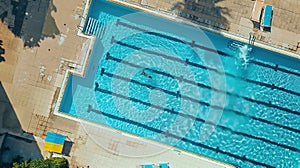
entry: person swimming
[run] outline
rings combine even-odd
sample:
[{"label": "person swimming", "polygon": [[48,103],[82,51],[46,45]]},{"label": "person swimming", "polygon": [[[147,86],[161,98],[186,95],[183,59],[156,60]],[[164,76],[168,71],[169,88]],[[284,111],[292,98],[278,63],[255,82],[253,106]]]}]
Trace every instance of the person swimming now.
[{"label": "person swimming", "polygon": [[153,77],[148,74],[143,70],[141,74],[142,75],[143,75],[148,78],[152,78]]}]

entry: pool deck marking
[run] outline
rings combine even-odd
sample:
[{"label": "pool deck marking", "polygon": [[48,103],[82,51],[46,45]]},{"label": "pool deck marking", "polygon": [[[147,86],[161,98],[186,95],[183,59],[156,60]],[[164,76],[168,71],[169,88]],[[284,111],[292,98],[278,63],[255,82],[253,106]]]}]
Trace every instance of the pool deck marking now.
[{"label": "pool deck marking", "polygon": [[[195,47],[208,51],[213,52],[211,53],[216,53],[222,56],[230,57],[234,57],[234,56],[223,51],[214,49],[197,44],[196,44],[194,40],[191,42],[189,42],[175,38],[176,37],[171,37],[167,35],[162,35],[164,34],[148,31],[139,27],[130,25],[124,22],[121,22],[120,19],[117,19],[116,25],[122,25],[122,26],[137,30],[151,35],[157,36],[171,40],[177,42],[190,45],[192,48]],[[294,74],[295,75],[300,76],[300,73],[295,72],[287,70],[282,68],[278,68],[278,65],[275,65],[273,68],[275,71],[276,69],[286,73]],[[252,63],[263,66],[266,65],[268,65],[264,67],[273,67],[270,65],[266,64],[256,61],[252,61]],[[250,44],[244,43],[244,45],[248,45]],[[235,40],[230,40],[233,41]],[[251,63],[251,60],[250,61]]]},{"label": "pool deck marking", "polygon": [[[228,112],[232,112],[241,116],[242,116],[265,123],[271,125],[286,129],[293,132],[300,133],[300,130],[286,126],[276,123],[260,118],[255,117],[232,109],[220,107],[221,106],[212,105],[206,102],[192,98],[192,97],[182,95],[178,92],[175,93],[173,92],[146,84],[141,83],[137,81],[134,82],[137,84],[141,84],[139,85],[144,86],[150,88],[155,88],[160,90],[164,92],[173,96],[183,98],[183,99],[191,101],[198,104],[213,108],[213,109],[226,111]],[[104,70],[104,68],[102,68],[101,71],[101,75],[105,75],[109,77],[118,79],[123,80],[128,82],[132,82],[134,80],[127,79],[129,78],[119,76],[115,74],[106,73]],[[156,106],[152,104],[133,98],[129,98],[133,101],[138,102],[147,106],[155,107],[156,108],[160,110],[165,109],[162,107]],[[100,88],[96,87],[100,85],[96,85],[95,90],[95,91],[99,91]],[[127,96],[123,97],[121,98],[127,98],[125,97]]]},{"label": "pool deck marking", "polygon": [[[237,76],[233,74],[227,72],[223,72],[211,67],[205,66],[191,62],[187,59],[185,61],[179,58],[175,57],[169,56],[165,54],[160,53],[153,51],[145,49],[132,45],[124,43],[120,41],[118,41],[113,37],[112,36],[111,42],[115,42],[115,43],[120,45],[147,53],[156,56],[160,56],[170,60],[178,62],[186,65],[187,64],[192,65],[192,66],[206,70],[209,70],[219,74],[228,76],[241,80],[251,83],[267,87],[273,89],[281,90],[282,91],[287,93],[297,95],[295,96],[300,96],[300,93],[287,89],[280,87],[279,87],[274,84],[269,84],[257,81],[242,77]],[[298,113],[297,111],[296,113]]]},{"label": "pool deck marking", "polygon": [[[134,98],[123,96],[125,95],[117,94],[116,95],[112,94],[115,96],[132,101],[137,102],[150,107],[156,108],[156,109],[168,112],[172,114],[178,115],[182,117],[202,122],[207,122],[207,124],[221,128],[221,129],[229,131],[235,134],[242,135],[251,138],[259,140],[284,148],[297,152],[300,151],[299,149],[283,144],[278,143],[267,139],[244,133],[236,131],[234,131],[231,129],[224,126],[218,125],[213,124],[215,123],[208,122],[203,119],[197,117],[189,114],[186,114],[174,111],[173,107],[171,110],[166,108],[161,107]],[[167,92],[163,89],[149,85],[138,82],[134,80],[131,80],[127,78],[112,74],[104,72],[103,71],[103,75],[107,75],[109,77],[115,78],[129,82],[132,82],[142,86],[144,86],[150,89],[157,89],[169,94],[169,92],[172,93],[171,95],[177,97],[181,97],[177,91],[177,93],[169,91]],[[105,90],[98,88],[100,86],[96,84],[95,91],[99,91],[102,92]],[[207,103],[203,102],[206,106],[210,107],[212,106]],[[244,115],[244,116],[252,119],[253,117],[248,115]],[[244,113],[239,113],[239,115],[240,115]]]},{"label": "pool deck marking", "polygon": [[[124,6],[131,8],[156,16],[179,23],[183,24],[199,29],[206,30],[206,31],[221,35],[228,38],[242,42],[247,44],[249,40],[248,38],[238,37],[237,35],[230,32],[226,32],[218,30],[213,29],[199,24],[197,24],[182,18],[170,15],[169,13],[165,13],[159,12],[139,6],[126,2],[119,0],[108,0],[111,2]],[[296,53],[291,52],[278,48],[264,44],[256,40],[255,45],[261,48],[279,53],[295,58],[300,59],[300,55]]]},{"label": "pool deck marking", "polygon": [[[135,68],[142,69],[147,69],[155,73],[160,74],[167,77],[172,77],[170,78],[176,79],[180,82],[184,81],[184,82],[197,86],[215,91],[221,93],[227,94],[238,98],[241,98],[250,102],[255,103],[269,107],[278,109],[292,114],[299,115],[300,115],[297,111],[294,111],[290,109],[286,108],[273,104],[270,102],[266,102],[254,99],[240,95],[232,93],[209,86],[202,83],[200,83],[183,78],[183,76],[178,77],[165,72],[152,69],[151,69],[137,65],[133,63],[127,62],[129,61],[122,60],[112,56],[108,53],[107,52],[105,59],[115,61],[121,63],[125,65],[128,65]],[[105,69],[101,70],[101,74],[103,74],[104,70]]]},{"label": "pool deck marking", "polygon": [[216,148],[205,145],[186,138],[184,137],[180,137],[174,134],[167,132],[154,128],[148,126],[144,124],[128,119],[112,115],[113,114],[105,113],[105,112],[94,109],[93,109],[91,105],[88,106],[88,111],[86,112],[92,112],[103,115],[107,117],[115,119],[120,121],[129,123],[130,124],[136,125],[143,128],[147,129],[154,132],[162,134],[166,136],[174,138],[181,141],[187,142],[193,145],[210,150],[214,151],[214,152],[223,154],[240,160],[249,162],[253,164],[267,167],[274,168],[276,167],[264,163],[258,162],[258,161],[247,158],[246,155],[242,156],[241,156],[224,151],[217,147]]}]

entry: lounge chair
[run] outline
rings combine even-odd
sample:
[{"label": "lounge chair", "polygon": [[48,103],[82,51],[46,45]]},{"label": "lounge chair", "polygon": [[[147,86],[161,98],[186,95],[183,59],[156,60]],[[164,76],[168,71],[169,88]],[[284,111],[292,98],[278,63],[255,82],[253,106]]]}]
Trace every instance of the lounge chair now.
[{"label": "lounge chair", "polygon": [[273,9],[271,5],[266,5],[264,9],[263,15],[262,20],[263,18],[262,22],[262,26],[265,28],[267,28],[271,27],[272,13],[272,9]]},{"label": "lounge chair", "polygon": [[261,15],[264,4],[264,0],[256,0],[254,4],[254,5],[250,19],[255,22],[259,23],[261,18]]},{"label": "lounge chair", "polygon": [[137,166],[137,168],[155,168],[154,165],[155,164],[144,164]]}]

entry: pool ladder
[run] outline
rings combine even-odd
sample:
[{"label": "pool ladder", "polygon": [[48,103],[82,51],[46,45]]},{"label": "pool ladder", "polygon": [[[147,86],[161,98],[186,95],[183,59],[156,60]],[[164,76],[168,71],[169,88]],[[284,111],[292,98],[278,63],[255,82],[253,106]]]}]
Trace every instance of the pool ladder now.
[{"label": "pool ladder", "polygon": [[89,17],[86,23],[86,25],[84,31],[85,34],[92,35],[99,37],[103,37],[103,34],[106,28],[105,25],[96,19]]}]

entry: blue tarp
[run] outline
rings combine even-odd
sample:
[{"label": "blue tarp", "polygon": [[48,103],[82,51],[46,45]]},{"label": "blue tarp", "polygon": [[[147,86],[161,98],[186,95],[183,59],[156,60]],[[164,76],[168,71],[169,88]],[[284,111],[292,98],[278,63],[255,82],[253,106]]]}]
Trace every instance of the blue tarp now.
[{"label": "blue tarp", "polygon": [[67,136],[65,136],[51,132],[48,132],[46,138],[46,140],[44,141],[56,144],[59,144],[64,145],[64,144],[66,137]]},{"label": "blue tarp", "polygon": [[272,12],[272,6],[270,5],[266,5],[264,12],[264,16],[263,25],[265,27],[271,27]]}]

